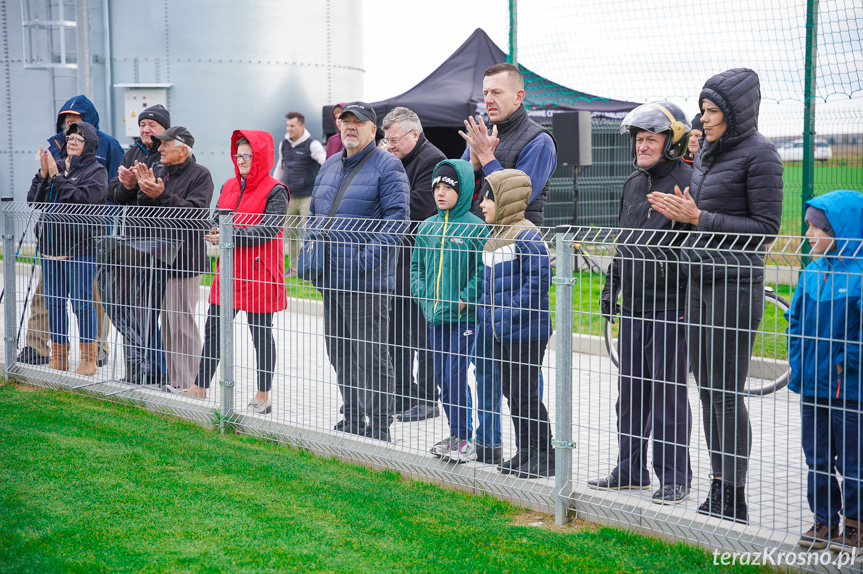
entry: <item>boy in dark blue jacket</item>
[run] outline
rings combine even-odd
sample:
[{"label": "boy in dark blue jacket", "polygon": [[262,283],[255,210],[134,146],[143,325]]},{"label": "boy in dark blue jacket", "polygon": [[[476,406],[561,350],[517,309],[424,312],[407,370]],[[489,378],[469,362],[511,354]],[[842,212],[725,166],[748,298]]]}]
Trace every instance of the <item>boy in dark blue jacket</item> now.
[{"label": "boy in dark blue jacket", "polygon": [[552,330],[549,311],[550,267],[548,252],[540,232],[525,216],[531,189],[531,179],[519,170],[507,169],[494,172],[486,178],[490,185],[480,205],[487,223],[492,225],[492,234],[483,251],[484,276],[478,318],[493,335],[494,359],[500,373],[502,390],[508,401],[518,444],[518,452],[513,458],[497,466],[500,472],[523,478],[549,477],[555,475],[555,461],[548,412],[541,399],[539,387],[541,365]]},{"label": "boy in dark blue jacket", "polygon": [[[789,357],[792,373],[789,389],[801,395],[802,443],[808,468],[807,499],[815,517],[815,525],[800,538],[799,545],[811,549],[823,549],[828,545],[837,552],[851,552],[861,548],[859,527],[861,474],[861,381],[860,368],[863,349],[861,334],[863,327],[863,281],[863,194],[842,189],[808,201],[805,219],[809,225],[807,233],[813,255],[824,255],[809,264],[801,275],[788,313]],[[839,532],[839,511],[845,518],[844,532]],[[841,491],[833,469],[844,477]]]}]

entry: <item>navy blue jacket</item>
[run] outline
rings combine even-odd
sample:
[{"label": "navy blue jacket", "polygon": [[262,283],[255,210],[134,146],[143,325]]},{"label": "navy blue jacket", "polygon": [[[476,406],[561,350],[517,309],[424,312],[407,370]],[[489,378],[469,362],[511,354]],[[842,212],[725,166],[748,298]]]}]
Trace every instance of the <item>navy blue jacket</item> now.
[{"label": "navy blue jacket", "polygon": [[[395,273],[401,236],[407,229],[409,217],[410,186],[401,162],[392,154],[377,149],[372,141],[364,150],[349,158],[343,152],[327,159],[319,171],[312,196],[307,227],[307,238],[299,266],[302,277],[312,281],[316,287],[369,292],[393,292],[395,288]],[[327,217],[335,199],[339,186],[351,173],[360,161],[368,154],[373,154],[361,168],[345,192],[331,221]]]},{"label": "navy blue jacket", "polygon": [[[789,389],[804,396],[854,401],[861,401],[861,362],[863,358],[863,280],[863,196],[860,192],[843,190],[814,198],[806,203],[824,211],[838,239],[833,249],[809,264],[800,277],[790,308],[786,313],[789,324],[789,357],[792,373]],[[843,373],[838,372],[837,365],[841,365]]]},{"label": "navy blue jacket", "polygon": [[48,149],[56,159],[61,159],[61,150],[65,142],[65,132],[63,128],[64,121],[63,112],[74,111],[81,115],[83,121],[92,125],[97,131],[99,138],[99,144],[95,154],[97,161],[107,169],[109,180],[115,177],[124,155],[122,147],[115,138],[99,130],[99,116],[92,102],[86,96],[80,95],[69,99],[59,110],[56,125],[57,134],[48,139]]}]

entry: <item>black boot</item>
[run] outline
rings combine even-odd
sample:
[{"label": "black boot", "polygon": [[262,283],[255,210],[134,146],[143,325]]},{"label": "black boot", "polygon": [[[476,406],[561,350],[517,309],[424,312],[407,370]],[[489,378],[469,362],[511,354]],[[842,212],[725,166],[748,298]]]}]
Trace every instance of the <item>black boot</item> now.
[{"label": "black boot", "polygon": [[519,478],[536,478],[551,477],[555,475],[555,451],[550,446],[542,450],[531,448],[530,454],[528,462],[513,470],[512,473]]},{"label": "black boot", "polygon": [[722,480],[714,478],[711,483],[710,490],[708,497],[703,504],[698,507],[698,513],[716,516],[722,516],[722,504],[723,482]]},{"label": "black boot", "polygon": [[748,510],[745,501],[745,486],[723,485],[722,498],[722,518],[746,524],[748,524]]},{"label": "black boot", "polygon": [[515,456],[508,460],[503,462],[496,467],[503,474],[510,474],[514,472],[522,466],[528,464],[530,457],[530,449],[526,446],[517,452]]}]

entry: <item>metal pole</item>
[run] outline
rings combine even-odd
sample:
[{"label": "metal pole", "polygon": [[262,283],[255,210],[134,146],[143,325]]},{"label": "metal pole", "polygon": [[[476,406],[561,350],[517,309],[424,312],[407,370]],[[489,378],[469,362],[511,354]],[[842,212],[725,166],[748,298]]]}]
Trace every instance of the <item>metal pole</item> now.
[{"label": "metal pole", "polygon": [[114,117],[113,88],[112,48],[111,43],[111,26],[109,0],[103,0],[103,6],[105,57],[105,80],[106,102],[107,121],[105,130],[106,133],[113,133]]},{"label": "metal pole", "polygon": [[569,505],[567,499],[571,490],[572,468],[572,451],[575,447],[572,436],[572,288],[577,282],[573,275],[573,251],[572,228],[565,226],[557,227],[555,238],[556,252],[556,273],[553,281],[556,285],[555,330],[555,370],[556,391],[555,402],[555,434],[557,438],[553,443],[555,447],[555,521],[557,525],[567,524],[569,518],[567,513]]},{"label": "metal pole", "polygon": [[234,412],[233,333],[233,262],[234,257],[233,244],[233,212],[228,209],[219,209],[219,233],[220,241],[219,245],[220,305],[220,364],[221,408],[222,414],[219,424],[221,432],[225,432],[228,419],[232,417]]},{"label": "metal pole", "polygon": [[[805,220],[805,203],[814,197],[814,171],[815,99],[815,93],[817,77],[816,63],[817,49],[817,21],[819,0],[808,0],[807,5],[805,69],[804,92],[803,162],[802,169],[801,212],[801,235],[805,234],[807,227]],[[809,253],[810,249],[808,242],[804,241],[802,245],[803,253]]]},{"label": "metal pole", "polygon": [[90,37],[88,17],[88,0],[76,0],[76,36],[78,92],[91,97],[92,78],[91,67]]},{"label": "metal pole", "polygon": [[15,275],[15,267],[16,259],[14,255],[14,231],[12,215],[9,209],[14,197],[1,197],[3,228],[2,234],[3,242],[3,251],[4,287],[6,295],[4,313],[5,313],[4,330],[5,351],[4,376],[9,377],[10,370],[15,365],[17,350],[17,343],[15,319],[17,315],[16,306]]},{"label": "metal pole", "polygon": [[509,31],[509,53],[507,57],[507,62],[517,65],[517,0],[509,0],[509,18],[510,22]]}]

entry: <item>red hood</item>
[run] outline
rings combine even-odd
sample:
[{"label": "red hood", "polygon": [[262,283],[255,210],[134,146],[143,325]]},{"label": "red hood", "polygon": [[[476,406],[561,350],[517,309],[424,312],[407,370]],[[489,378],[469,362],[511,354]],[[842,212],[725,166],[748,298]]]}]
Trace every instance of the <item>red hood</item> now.
[{"label": "red hood", "polygon": [[237,142],[242,136],[247,139],[252,149],[252,164],[250,172],[246,179],[246,189],[253,189],[264,180],[269,178],[269,174],[274,164],[274,145],[272,137],[269,132],[258,130],[235,130],[232,135],[231,142],[231,150],[232,158],[235,168],[235,175],[241,184],[241,179],[236,160],[232,156],[237,153]]}]

